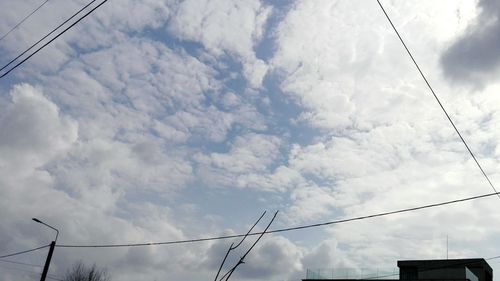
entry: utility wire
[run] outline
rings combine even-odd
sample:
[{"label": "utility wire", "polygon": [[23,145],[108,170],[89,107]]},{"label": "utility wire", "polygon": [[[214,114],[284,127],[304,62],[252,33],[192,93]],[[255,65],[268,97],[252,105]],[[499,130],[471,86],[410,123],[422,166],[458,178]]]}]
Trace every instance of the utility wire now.
[{"label": "utility wire", "polygon": [[379,6],[382,10],[384,14],[409,56],[434,97],[444,113],[457,134],[463,143],[483,175],[491,187],[494,192],[497,193],[498,198],[500,199],[500,194],[498,194],[497,190],[488,176],[485,172],[464,138],[452,120],[450,116],[446,110],[424,74],[404,41],[383,6],[380,1],[381,0],[376,0]]},{"label": "utility wire", "polygon": [[[263,232],[261,232],[258,238],[254,242],[251,246],[239,260],[226,274],[221,277],[221,281],[226,277],[225,281],[228,281],[229,279],[237,268],[237,267],[246,262],[244,260],[246,257],[260,240],[267,231],[273,222],[276,217],[278,213],[278,211],[276,211],[274,215],[266,227]],[[245,239],[248,235],[248,232],[246,236],[245,234]]]},{"label": "utility wire", "polygon": [[252,226],[245,235],[235,247],[233,242],[232,244],[231,244],[222,261],[215,278],[214,277],[214,281],[217,281],[217,279],[222,269],[227,258],[231,251],[236,249],[237,248],[243,243],[246,238],[251,232],[254,228],[259,222],[266,213],[266,211],[264,211],[260,217],[258,219]]},{"label": "utility wire", "polygon": [[[373,214],[338,220],[300,226],[278,229],[267,231],[265,233],[276,233],[292,231],[325,226],[344,223],[361,220],[392,215],[396,214],[409,212],[453,204],[485,198],[498,195],[496,191],[495,193],[484,194],[480,195],[432,204],[409,208],[386,212]],[[182,240],[161,242],[132,243],[128,244],[114,244],[92,245],[73,245],[69,244],[65,245],[55,245],[56,247],[69,248],[110,248],[127,247],[150,246],[161,245],[182,244],[200,242],[219,240],[237,238],[247,236],[259,235],[263,234],[263,232],[255,232],[248,234],[239,234],[222,236],[203,238]]]},{"label": "utility wire", "polygon": [[50,246],[50,244],[49,244],[47,245],[46,245],[31,249],[17,252],[0,256],[0,259],[3,258],[9,257],[26,253],[31,252],[45,248]]},{"label": "utility wire", "polygon": [[98,8],[108,1],[109,0],[105,0],[100,3],[100,4],[93,8],[88,12],[73,23],[58,34],[53,38],[44,44],[24,59],[11,68],[6,72],[4,74],[0,75],[0,78],[2,78],[18,67],[29,59],[56,39],[74,26],[78,23],[83,19],[89,15]]},{"label": "utility wire", "polygon": [[18,23],[13,27],[6,33],[0,37],[0,41],[1,41],[6,37],[14,30],[27,20],[30,17],[42,7],[50,0],[45,0],[44,2],[39,5],[39,6],[26,16]]},{"label": "utility wire", "polygon": [[57,30],[76,16],[92,4],[98,0],[93,0],[79,10],[70,17],[60,24],[58,26],[48,33],[43,37],[20,54],[5,65],[1,68],[0,67],[0,71],[4,70],[6,68],[25,54],[37,45],[42,41],[52,34]]},{"label": "utility wire", "polygon": [[0,262],[2,262],[16,264],[29,266],[38,267],[42,267],[42,268],[44,267],[40,265],[27,263],[14,261],[8,260],[6,260],[0,259]]},{"label": "utility wire", "polygon": [[[25,269],[13,267],[3,266],[5,265],[0,265],[0,267],[12,270],[22,271],[32,275],[35,276],[39,276],[42,274],[38,272]],[[46,276],[47,279],[57,280],[60,281],[64,281],[64,280],[57,278],[55,278],[59,276],[52,274],[50,274],[51,276]],[[54,277],[51,277],[52,275]]]}]

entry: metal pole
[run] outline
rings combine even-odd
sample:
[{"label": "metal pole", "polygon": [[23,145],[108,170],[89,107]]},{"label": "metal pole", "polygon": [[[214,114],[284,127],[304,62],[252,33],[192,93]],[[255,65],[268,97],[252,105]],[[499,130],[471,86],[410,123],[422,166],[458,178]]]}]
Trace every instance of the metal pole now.
[{"label": "metal pole", "polygon": [[51,260],[55,246],[55,241],[52,241],[50,245],[49,251],[48,254],[43,271],[41,277],[40,281],[45,281],[47,275]]},{"label": "metal pole", "polygon": [[447,261],[449,259],[448,252],[449,248],[448,245],[449,247],[448,239],[448,235],[447,233],[446,240],[446,257]]},{"label": "metal pole", "polygon": [[59,234],[59,230],[43,222],[36,218],[32,218],[32,220],[36,222],[44,225],[56,231],[56,236],[54,241],[58,241],[57,240]]}]

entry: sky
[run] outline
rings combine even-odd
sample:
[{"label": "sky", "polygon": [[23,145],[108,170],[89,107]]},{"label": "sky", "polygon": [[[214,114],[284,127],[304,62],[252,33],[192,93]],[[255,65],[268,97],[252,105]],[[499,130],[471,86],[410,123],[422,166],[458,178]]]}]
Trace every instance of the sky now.
[{"label": "sky", "polygon": [[[59,245],[94,245],[170,241],[245,233],[264,211],[268,212],[255,229],[263,230],[275,211],[279,211],[271,229],[316,223],[424,205],[493,192],[412,63],[375,0],[110,0],[0,81],[0,255],[48,244],[55,236],[52,230],[31,220],[34,216],[60,230]],[[308,268],[395,268],[398,259],[486,258],[500,255],[499,197],[488,198],[426,210],[311,229],[265,235],[230,279],[237,280],[301,280]],[[494,0],[382,1],[384,6],[454,122],[494,184],[500,182],[500,51],[500,3]],[[114,280],[212,280],[230,243],[238,240],[221,240],[187,244],[121,248],[55,248],[49,274],[60,279],[77,261],[106,268]],[[87,3],[82,0],[51,0],[0,42],[0,65],[4,65]],[[0,34],[4,34],[43,1],[0,0]],[[35,280],[42,268],[0,261],[1,280]],[[47,248],[8,259],[43,266]],[[249,238],[229,257],[227,268],[250,246],[256,237]],[[500,270],[500,260],[489,261],[494,271]]]}]

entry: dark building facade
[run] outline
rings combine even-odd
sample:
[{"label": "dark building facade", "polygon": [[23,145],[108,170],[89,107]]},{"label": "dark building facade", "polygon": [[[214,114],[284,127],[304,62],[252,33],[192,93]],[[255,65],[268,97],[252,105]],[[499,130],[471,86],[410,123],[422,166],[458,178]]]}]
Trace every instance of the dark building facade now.
[{"label": "dark building facade", "polygon": [[[402,281],[493,281],[493,270],[485,260],[481,258],[476,258],[472,259],[457,259],[435,260],[403,260],[396,262],[399,268],[399,280]],[[309,274],[303,281],[312,281],[310,280],[321,281],[331,280],[340,281],[351,281],[355,280],[362,281],[394,281],[398,279],[387,279],[375,277],[358,279],[352,278],[326,278],[320,275]]]},{"label": "dark building facade", "polygon": [[398,261],[398,266],[400,270],[399,280],[404,281],[417,280],[421,281],[430,280],[458,280],[481,281],[492,281],[493,277],[493,270],[484,259],[480,258],[481,259],[465,259],[431,260],[414,260]]}]

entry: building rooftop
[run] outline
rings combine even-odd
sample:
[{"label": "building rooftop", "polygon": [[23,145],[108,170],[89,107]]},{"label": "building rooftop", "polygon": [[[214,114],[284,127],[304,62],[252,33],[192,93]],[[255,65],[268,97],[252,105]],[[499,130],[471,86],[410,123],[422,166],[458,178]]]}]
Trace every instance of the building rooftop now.
[{"label": "building rooftop", "polygon": [[360,280],[395,281],[393,280],[410,281],[493,281],[493,271],[484,258],[470,258],[468,259],[449,259],[427,260],[401,260],[397,262],[398,268],[381,270],[375,269],[307,269],[305,280],[316,280],[314,281],[326,280],[345,281]]},{"label": "building rooftop", "polygon": [[450,268],[459,268],[466,266],[470,268],[473,267],[480,267],[485,269],[490,272],[493,271],[485,259],[481,258],[471,258],[467,259],[444,259],[422,260],[401,260],[397,262],[398,268],[405,267],[417,267],[421,269],[437,269],[441,267]]}]

